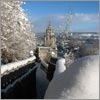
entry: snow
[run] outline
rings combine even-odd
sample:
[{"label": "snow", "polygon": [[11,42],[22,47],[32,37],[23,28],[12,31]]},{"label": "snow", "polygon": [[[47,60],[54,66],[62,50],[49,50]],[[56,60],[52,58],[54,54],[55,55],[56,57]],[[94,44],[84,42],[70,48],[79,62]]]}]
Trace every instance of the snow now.
[{"label": "snow", "polygon": [[79,50],[79,47],[75,47],[74,50]]},{"label": "snow", "polygon": [[65,62],[66,67],[69,67],[70,64],[74,62],[75,58],[73,53],[71,52],[67,53],[64,54]]},{"label": "snow", "polygon": [[1,74],[5,73],[7,71],[11,71],[11,70],[19,68],[25,65],[29,62],[31,62],[35,60],[37,58],[34,56],[29,58],[16,62],[10,63],[5,65],[1,65]]},{"label": "snow", "polygon": [[65,59],[64,58],[60,58],[57,62],[56,64],[56,68],[54,73],[54,77],[62,73],[66,70],[66,66],[64,65],[65,63]]},{"label": "snow", "polygon": [[30,56],[33,56],[34,54],[33,50],[30,51]]},{"label": "snow", "polygon": [[65,71],[52,79],[51,83],[49,85],[47,90],[45,94],[45,99],[99,99],[99,56],[97,55],[93,55],[91,56],[87,56],[79,59],[70,65],[66,70],[67,71]]},{"label": "snow", "polygon": [[53,55],[56,53],[54,52],[50,53]]}]

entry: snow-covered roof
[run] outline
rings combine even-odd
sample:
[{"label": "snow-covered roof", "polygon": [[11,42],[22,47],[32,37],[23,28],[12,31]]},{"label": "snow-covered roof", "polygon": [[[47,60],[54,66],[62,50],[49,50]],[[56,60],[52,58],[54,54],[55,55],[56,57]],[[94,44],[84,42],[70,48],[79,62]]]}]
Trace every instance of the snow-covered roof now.
[{"label": "snow-covered roof", "polygon": [[95,55],[91,55],[93,56],[89,56],[81,58],[76,61],[69,66],[70,67],[65,70],[67,71],[65,71],[52,79],[51,83],[49,85],[45,95],[45,99],[99,99],[99,56]]}]

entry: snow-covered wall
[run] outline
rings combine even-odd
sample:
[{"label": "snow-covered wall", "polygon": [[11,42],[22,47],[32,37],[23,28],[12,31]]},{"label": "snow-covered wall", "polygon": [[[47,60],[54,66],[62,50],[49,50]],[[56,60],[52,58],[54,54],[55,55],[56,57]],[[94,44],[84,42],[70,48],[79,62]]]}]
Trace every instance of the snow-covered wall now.
[{"label": "snow-covered wall", "polygon": [[60,60],[59,58],[56,64],[54,75],[53,77],[54,77],[62,73],[66,70],[65,61],[65,59],[64,58],[60,58]]},{"label": "snow-covered wall", "polygon": [[20,61],[11,63],[4,65],[1,66],[1,74],[5,73],[7,71],[11,71],[11,70],[19,68],[29,63],[30,62],[34,61],[36,58],[34,55],[33,57],[31,57],[27,59]]},{"label": "snow-covered wall", "polygon": [[45,99],[99,99],[99,56],[97,55],[94,55],[85,57],[79,59],[73,63],[62,73],[55,77],[53,77],[52,81],[51,81],[47,90],[45,94]]},{"label": "snow-covered wall", "polygon": [[[2,99],[12,99],[10,98],[15,99],[15,98],[18,99],[22,98],[35,99],[36,97],[36,70],[38,66],[38,65],[36,62],[34,66],[34,62],[28,65],[25,65],[25,67],[21,68],[21,71],[20,69],[15,71],[16,72],[12,72],[12,74],[9,74],[1,78],[2,81],[1,96]],[[28,67],[27,70],[24,68]]]}]

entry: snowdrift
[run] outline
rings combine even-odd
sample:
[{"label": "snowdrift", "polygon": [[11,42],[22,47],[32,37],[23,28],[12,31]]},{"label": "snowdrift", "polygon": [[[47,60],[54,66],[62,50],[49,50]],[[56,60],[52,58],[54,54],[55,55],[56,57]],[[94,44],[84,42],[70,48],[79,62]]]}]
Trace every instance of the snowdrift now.
[{"label": "snowdrift", "polygon": [[93,56],[89,56],[78,59],[78,60],[70,65],[69,68],[68,68],[62,73],[54,77],[49,85],[44,98],[47,99],[99,99],[99,56],[97,55],[91,55]]}]

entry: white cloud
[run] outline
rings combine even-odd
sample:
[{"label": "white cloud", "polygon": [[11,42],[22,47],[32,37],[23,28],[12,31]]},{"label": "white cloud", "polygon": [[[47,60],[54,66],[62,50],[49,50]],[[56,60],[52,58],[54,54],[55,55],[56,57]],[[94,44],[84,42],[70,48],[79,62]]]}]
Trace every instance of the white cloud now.
[{"label": "white cloud", "polygon": [[59,19],[64,19],[66,17],[62,15],[61,15],[56,17]]},{"label": "white cloud", "polygon": [[99,21],[99,14],[89,14],[79,13],[75,13],[73,16],[73,20],[80,21],[88,21],[95,22]]},{"label": "white cloud", "polygon": [[[80,13],[76,13],[71,16],[72,17],[72,21],[76,21],[74,20],[79,21],[90,21],[95,22],[96,20],[96,23],[99,19],[99,14],[90,14]],[[50,18],[55,19],[55,18],[59,20],[65,20],[66,19],[66,15],[51,15]]]},{"label": "white cloud", "polygon": [[57,19],[61,20],[65,19],[66,16],[61,14],[54,14],[56,15],[52,14],[54,15],[49,15],[48,18],[53,19]]}]

